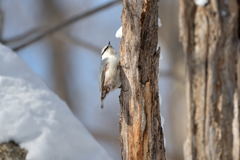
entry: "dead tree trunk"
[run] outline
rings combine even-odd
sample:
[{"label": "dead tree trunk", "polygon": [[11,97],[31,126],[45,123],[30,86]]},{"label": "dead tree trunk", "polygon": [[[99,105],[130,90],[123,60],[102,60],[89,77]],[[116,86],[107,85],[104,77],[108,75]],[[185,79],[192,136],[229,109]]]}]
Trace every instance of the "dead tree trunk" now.
[{"label": "dead tree trunk", "polygon": [[159,67],[159,55],[160,50],[156,51],[158,38],[158,27],[157,23],[158,15],[158,0],[141,0],[137,1],[123,0],[122,24],[123,28],[123,35],[121,43],[121,57],[120,61],[122,68],[121,74],[122,84],[122,89],[120,97],[121,109],[120,127],[122,148],[122,160],[165,160],[165,152],[163,140],[163,134],[160,121],[158,77]]},{"label": "dead tree trunk", "polygon": [[[239,62],[238,56],[239,36],[239,1],[235,0],[227,1],[210,0],[203,6],[196,5],[193,0],[180,0],[180,18],[180,36],[183,47],[186,54],[188,105],[189,113],[189,122],[188,136],[185,145],[185,160],[231,160],[236,159],[237,154],[233,155],[233,141],[239,141],[239,137],[233,138],[233,129],[232,125],[234,116],[234,106],[239,106],[239,95],[237,95],[237,88],[239,89],[237,82],[240,76],[237,65]],[[237,100],[234,101],[235,93]]]},{"label": "dead tree trunk", "polygon": [[238,56],[237,60],[238,58],[237,67],[238,68],[237,75],[237,81],[238,79],[237,88],[237,94],[235,103],[236,107],[235,105],[235,109],[237,116],[234,118],[236,118],[236,122],[237,124],[235,125],[237,134],[235,135],[238,136],[234,139],[237,143],[238,142],[235,147],[236,147],[237,152],[235,152],[235,157],[234,155],[235,160],[239,160],[240,158],[240,45],[238,48]]}]

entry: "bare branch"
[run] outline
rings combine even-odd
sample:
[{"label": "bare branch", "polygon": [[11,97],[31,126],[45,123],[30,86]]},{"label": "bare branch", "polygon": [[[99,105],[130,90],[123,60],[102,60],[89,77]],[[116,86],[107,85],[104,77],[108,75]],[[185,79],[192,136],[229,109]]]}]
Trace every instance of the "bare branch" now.
[{"label": "bare branch", "polygon": [[61,23],[56,25],[56,26],[51,27],[45,31],[41,33],[37,36],[31,39],[25,43],[20,45],[12,49],[15,51],[18,51],[27,46],[44,38],[45,37],[50,35],[61,30],[66,27],[67,27],[72,24],[78,21],[88,17],[94,14],[110,7],[122,1],[120,0],[115,0],[108,3],[98,7],[90,10],[78,15],[74,16],[71,18]]},{"label": "bare branch", "polygon": [[99,53],[101,52],[101,48],[99,48],[99,47],[92,44],[86,41],[79,38],[73,37],[75,36],[67,35],[59,34],[56,36],[60,38],[57,39],[60,39],[69,43],[75,44],[75,45],[84,47],[85,48],[94,52],[95,53],[99,54],[100,55]]},{"label": "bare branch", "polygon": [[31,36],[38,33],[38,32],[42,30],[40,27],[36,27],[38,28],[33,28],[28,31],[25,32],[12,38],[7,39],[3,39],[2,42],[4,44],[8,45],[13,43],[17,43],[25,39],[26,39]]}]

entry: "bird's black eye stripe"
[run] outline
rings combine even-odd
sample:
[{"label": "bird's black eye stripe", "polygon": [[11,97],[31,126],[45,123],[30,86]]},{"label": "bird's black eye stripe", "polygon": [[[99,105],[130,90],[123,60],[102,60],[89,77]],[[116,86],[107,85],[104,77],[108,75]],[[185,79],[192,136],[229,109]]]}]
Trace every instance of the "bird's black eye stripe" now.
[{"label": "bird's black eye stripe", "polygon": [[102,53],[102,56],[106,50],[107,50],[109,46],[106,46]]}]

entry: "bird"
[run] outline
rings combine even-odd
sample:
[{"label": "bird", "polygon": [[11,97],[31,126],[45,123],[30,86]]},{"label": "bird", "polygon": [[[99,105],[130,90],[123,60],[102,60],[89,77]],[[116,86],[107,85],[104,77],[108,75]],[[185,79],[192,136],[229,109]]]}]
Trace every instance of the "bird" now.
[{"label": "bird", "polygon": [[101,101],[101,108],[103,108],[103,101],[108,93],[121,86],[120,77],[120,71],[119,56],[109,41],[109,43],[105,46],[103,48],[101,52],[101,64],[100,83]]}]

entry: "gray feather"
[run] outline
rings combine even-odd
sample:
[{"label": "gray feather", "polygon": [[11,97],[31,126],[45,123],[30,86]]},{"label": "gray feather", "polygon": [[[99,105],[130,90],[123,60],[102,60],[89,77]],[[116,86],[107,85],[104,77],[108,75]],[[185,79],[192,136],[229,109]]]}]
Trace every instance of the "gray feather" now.
[{"label": "gray feather", "polygon": [[104,88],[105,78],[105,73],[107,69],[107,59],[105,59],[101,61],[101,68],[100,72],[101,70],[100,77],[100,86],[101,100],[101,108],[103,108],[103,100],[105,97],[107,93],[106,92]]}]

